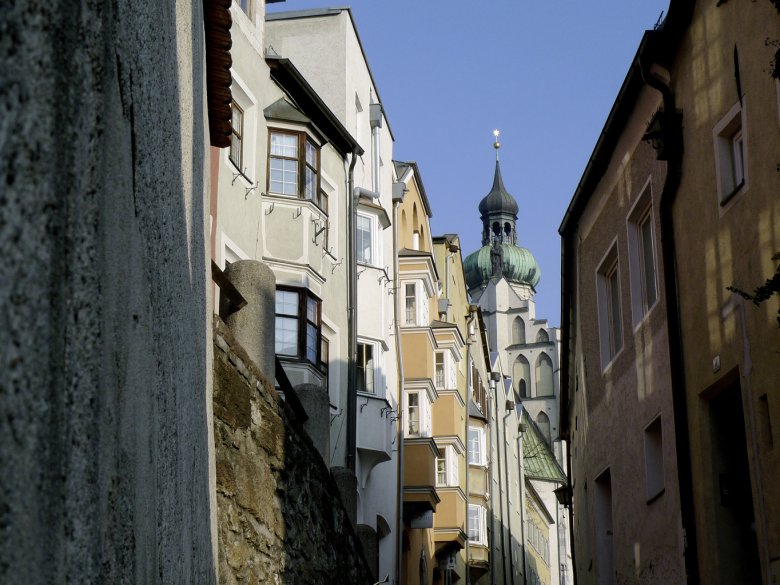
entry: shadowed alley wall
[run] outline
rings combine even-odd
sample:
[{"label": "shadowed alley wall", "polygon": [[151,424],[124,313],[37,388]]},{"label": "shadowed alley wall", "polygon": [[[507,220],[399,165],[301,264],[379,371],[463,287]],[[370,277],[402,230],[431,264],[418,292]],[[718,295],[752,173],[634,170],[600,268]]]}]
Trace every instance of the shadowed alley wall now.
[{"label": "shadowed alley wall", "polygon": [[209,509],[210,310],[207,303],[204,185],[207,133],[204,123],[204,32],[201,0],[154,2],[135,0],[10,0],[0,12],[0,294],[0,583],[52,584],[65,583],[211,583],[215,581]]},{"label": "shadowed alley wall", "polygon": [[215,317],[214,346],[214,408],[216,453],[219,555],[219,582],[228,585],[239,583],[275,583],[287,585],[370,584],[373,580],[334,481],[315,446],[304,430],[287,412],[274,387],[260,372],[220,319]]}]

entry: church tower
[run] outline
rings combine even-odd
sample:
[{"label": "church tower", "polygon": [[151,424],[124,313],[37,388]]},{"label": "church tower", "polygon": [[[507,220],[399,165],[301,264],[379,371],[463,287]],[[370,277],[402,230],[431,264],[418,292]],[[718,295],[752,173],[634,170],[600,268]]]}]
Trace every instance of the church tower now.
[{"label": "church tower", "polygon": [[566,516],[553,491],[565,483],[565,443],[559,439],[559,394],[560,330],[549,325],[546,319],[536,319],[534,295],[541,276],[541,271],[531,251],[518,245],[517,219],[519,210],[517,202],[504,186],[498,154],[498,131],[494,131],[496,156],[495,172],[491,189],[478,205],[482,229],[481,247],[464,259],[464,271],[471,300],[481,308],[492,354],[501,361],[503,371],[511,373],[511,391],[504,398],[516,402],[526,429],[522,440],[524,456],[524,476],[531,484],[554,521],[550,541],[551,558],[561,558],[561,571],[551,571],[550,585],[571,584],[571,557],[568,545],[569,534]]},{"label": "church tower", "polygon": [[464,260],[464,268],[469,292],[473,300],[477,301],[484,291],[490,280],[504,278],[521,299],[531,299],[541,278],[541,271],[531,252],[527,248],[517,246],[517,224],[518,205],[515,199],[506,189],[502,178],[499,157],[498,131],[495,131],[496,139],[494,146],[496,153],[496,161],[494,178],[491,190],[480,202],[478,207],[482,224],[482,247]]}]

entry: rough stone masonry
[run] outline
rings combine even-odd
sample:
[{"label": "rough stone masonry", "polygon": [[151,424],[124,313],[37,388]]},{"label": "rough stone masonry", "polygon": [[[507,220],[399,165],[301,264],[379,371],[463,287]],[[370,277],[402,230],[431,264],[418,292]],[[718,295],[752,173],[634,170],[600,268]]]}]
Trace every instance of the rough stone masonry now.
[{"label": "rough stone masonry", "polygon": [[289,415],[274,387],[260,372],[220,319],[215,317],[214,338],[214,406],[217,482],[218,536],[219,545],[218,568],[220,583],[227,585],[250,583],[270,583],[288,585],[371,584],[373,580],[336,485],[313,443],[300,424]]}]

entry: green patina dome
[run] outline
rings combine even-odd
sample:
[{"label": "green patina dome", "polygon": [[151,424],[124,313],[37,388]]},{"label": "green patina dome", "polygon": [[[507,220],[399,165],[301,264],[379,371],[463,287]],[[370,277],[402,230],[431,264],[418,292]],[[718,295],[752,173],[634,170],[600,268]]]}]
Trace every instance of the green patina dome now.
[{"label": "green patina dome", "polygon": [[[539,283],[541,275],[540,269],[532,254],[528,249],[507,243],[500,244],[503,251],[503,265],[502,274],[510,283],[527,284],[534,288]],[[486,284],[492,275],[491,245],[484,245],[480,249],[466,257],[464,261],[464,268],[468,289],[472,290]]]}]

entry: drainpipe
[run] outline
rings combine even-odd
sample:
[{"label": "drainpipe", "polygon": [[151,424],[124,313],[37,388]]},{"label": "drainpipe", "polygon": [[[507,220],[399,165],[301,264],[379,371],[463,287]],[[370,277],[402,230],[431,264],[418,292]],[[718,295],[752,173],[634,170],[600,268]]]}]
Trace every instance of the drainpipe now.
[{"label": "drainpipe", "polygon": [[[509,539],[509,550],[507,555],[509,560],[510,573],[512,585],[515,585],[514,570],[514,565],[511,547],[512,546],[511,539],[512,532],[511,529],[511,519],[512,515],[510,505],[510,482],[508,460],[508,449],[506,427],[506,420],[511,414],[511,410],[507,410],[502,418],[502,422],[504,438],[504,467],[506,491],[507,528],[507,532]],[[493,378],[493,372],[491,372],[491,382],[496,385],[498,381]],[[500,377],[500,373],[495,373],[496,377]],[[522,499],[520,504],[523,504]]]},{"label": "drainpipe", "polygon": [[649,71],[651,63],[638,62],[644,83],[661,93],[663,100],[663,111],[659,112],[667,170],[660,201],[662,268],[664,276],[664,288],[669,356],[672,384],[678,479],[680,490],[681,508],[684,536],[684,559],[689,583],[694,585],[699,582],[698,561],[690,446],[682,337],[678,289],[674,227],[672,208],[682,178],[682,156],[683,152],[682,113],[676,110],[674,95],[669,86]]},{"label": "drainpipe", "polygon": [[[496,443],[499,451],[497,459],[498,463],[498,478],[499,492],[501,489],[502,470],[501,461],[501,453],[500,451],[502,443],[500,438],[499,425],[496,423]],[[500,538],[503,560],[502,564],[503,580],[504,585],[507,585],[506,564],[506,551],[503,522],[502,522]],[[496,390],[496,384],[491,376],[489,386],[494,395],[495,411],[498,424],[498,415],[499,411],[498,394]],[[499,503],[500,519],[504,520],[503,498],[499,497]]]},{"label": "drainpipe", "polygon": [[[490,471],[488,475],[489,479],[490,493],[490,515],[491,521],[490,544],[489,560],[491,576],[491,585],[496,585],[495,573],[493,560],[495,545],[494,539],[495,529],[495,514],[493,513],[495,506],[495,497],[492,480],[493,468],[493,462],[492,457],[489,461]],[[492,439],[493,437],[491,432],[487,432],[489,443],[487,451],[492,455],[493,450]],[[494,395],[492,395],[487,398],[492,399]],[[490,420],[487,421],[490,425]]]},{"label": "drainpipe", "polygon": [[393,186],[393,245],[394,293],[394,321],[396,340],[397,368],[399,394],[398,399],[397,425],[398,463],[396,498],[397,511],[396,524],[397,547],[396,552],[396,584],[402,583],[402,573],[403,521],[402,508],[403,504],[404,434],[403,404],[404,398],[404,369],[399,316],[400,314],[399,301],[398,246],[398,238],[397,215],[398,207],[403,200],[406,185],[396,182]]},{"label": "drainpipe", "polygon": [[[561,399],[561,408],[559,422],[565,421],[567,438],[570,434],[569,405],[571,392],[570,375],[570,348],[573,344],[575,334],[572,328],[573,314],[572,299],[576,291],[573,274],[574,266],[573,234],[564,234],[562,235],[561,268],[561,308],[562,324],[566,325],[566,334],[562,340],[563,372],[561,376],[567,388],[566,393],[561,395],[567,398],[565,405]],[[566,450],[566,468],[568,487],[572,492],[571,496],[572,500],[568,509],[569,531],[569,544],[572,560],[572,584],[577,585],[577,574],[575,538],[573,515],[573,486],[571,452],[569,440]],[[574,384],[576,388],[576,379]]]},{"label": "drainpipe", "polygon": [[[523,584],[527,585],[528,582],[526,560],[525,518],[524,509],[525,505],[524,490],[524,484],[525,478],[524,474],[523,435],[525,430],[522,422],[518,425],[518,448],[520,464],[520,475],[519,488],[521,523],[522,557],[523,577]],[[520,419],[522,421],[522,415]]]},{"label": "drainpipe", "polygon": [[347,452],[346,457],[347,467],[351,472],[356,473],[356,438],[357,416],[356,408],[357,398],[356,375],[357,333],[356,298],[357,276],[355,240],[355,229],[356,197],[354,191],[354,169],[360,152],[359,147],[353,150],[348,173],[347,192],[347,202],[348,248],[347,253],[349,274],[348,283],[348,385],[347,424]]},{"label": "drainpipe", "polygon": [[[468,513],[470,502],[469,493],[470,495],[469,481],[470,469],[468,453],[469,419],[469,406],[471,402],[471,397],[468,391],[468,382],[467,384],[466,410],[465,423],[466,451],[466,509],[467,531],[468,533]],[[470,358],[471,360],[471,342],[470,328],[474,321],[475,313],[471,311],[471,307],[469,307],[469,313],[465,316],[467,317],[466,328],[466,347],[467,351],[466,356],[467,381],[471,375]],[[470,572],[470,541],[468,537],[466,540],[466,585],[471,585]],[[492,538],[492,526],[491,524],[491,540]],[[446,278],[448,282],[448,269]],[[447,264],[445,256],[445,265]]]}]

